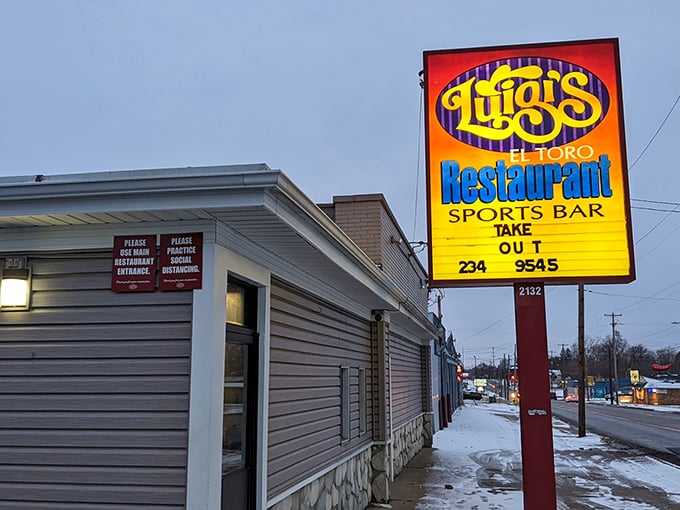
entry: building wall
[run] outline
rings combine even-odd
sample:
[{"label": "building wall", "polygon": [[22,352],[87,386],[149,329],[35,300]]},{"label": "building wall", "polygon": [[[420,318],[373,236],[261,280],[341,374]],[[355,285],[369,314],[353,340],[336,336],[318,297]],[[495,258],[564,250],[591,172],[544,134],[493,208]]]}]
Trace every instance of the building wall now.
[{"label": "building wall", "polygon": [[[294,492],[343,459],[349,458],[366,449],[372,440],[372,403],[371,398],[374,376],[371,365],[370,324],[368,320],[354,316],[279,280],[273,279],[271,292],[270,373],[268,453],[268,499],[276,502],[288,493]],[[350,425],[348,439],[342,439],[341,367],[348,367],[350,379],[349,411]],[[365,389],[363,403],[366,414],[366,428],[361,430],[360,417],[359,368],[365,372]]]},{"label": "building wall", "polygon": [[408,296],[412,304],[424,314],[427,314],[427,273],[418,261],[406,235],[401,231],[382,194],[370,194],[335,197],[332,205],[320,206],[347,234]]},{"label": "building wall", "polygon": [[31,256],[33,300],[30,312],[0,312],[0,509],[89,510],[150,508],[179,509],[185,507],[190,341],[191,333],[192,293],[170,292],[112,294],[111,289],[111,251],[73,254],[57,253]]},{"label": "building wall", "polygon": [[393,466],[392,478],[397,476],[411,459],[425,446],[431,446],[433,427],[430,399],[432,391],[429,379],[430,371],[430,359],[429,346],[423,346],[410,340],[407,335],[397,333],[393,327],[390,334],[391,370],[390,378],[392,397],[392,450],[391,454]]},{"label": "building wall", "polygon": [[633,399],[634,403],[637,403],[653,405],[680,405],[680,388],[664,388],[660,389],[640,388],[635,388],[633,391]]},{"label": "building wall", "polygon": [[381,224],[381,247],[384,272],[406,293],[409,299],[419,311],[426,315],[428,306],[427,304],[428,294],[427,286],[428,276],[418,261],[406,235],[401,230],[385,202],[381,202],[380,220]]},{"label": "building wall", "polygon": [[[376,383],[373,400],[377,405],[374,411],[374,439],[386,442],[373,447],[372,496],[374,501],[386,503],[390,498],[390,482],[424,445],[431,445],[433,426],[430,401],[432,390],[429,379],[430,363],[429,346],[421,346],[421,339],[412,337],[387,322],[385,332],[373,336],[378,339],[384,334],[384,343],[374,342],[373,364],[384,379],[384,387]],[[425,316],[427,312],[427,275],[407,238],[401,229],[381,194],[334,197],[333,205],[323,205],[323,209],[406,295],[411,305]]]}]

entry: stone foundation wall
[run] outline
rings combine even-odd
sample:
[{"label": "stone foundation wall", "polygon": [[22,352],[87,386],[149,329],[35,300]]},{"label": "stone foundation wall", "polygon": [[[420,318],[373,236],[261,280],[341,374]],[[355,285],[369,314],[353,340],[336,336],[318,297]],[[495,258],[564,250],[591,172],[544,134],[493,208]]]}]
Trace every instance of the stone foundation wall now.
[{"label": "stone foundation wall", "polygon": [[[429,435],[429,442],[430,446],[432,434],[431,429],[432,421],[431,414],[422,415],[403,426],[393,432],[393,444],[394,472],[391,476],[395,477],[400,473],[406,465],[425,445],[425,438]],[[424,433],[426,420],[430,429],[429,434]]]},{"label": "stone foundation wall", "polygon": [[372,493],[373,501],[379,503],[388,503],[390,499],[390,484],[412,458],[424,447],[430,447],[432,443],[433,429],[433,413],[425,413],[407,424],[395,430],[391,442],[386,444],[372,446]]},{"label": "stone foundation wall", "polygon": [[392,464],[391,460],[392,444],[382,444],[380,445],[374,445],[371,450],[372,454],[371,464],[372,470],[371,490],[372,496],[372,501],[380,503],[388,503],[390,499],[390,482],[394,477],[391,471]]},{"label": "stone foundation wall", "polygon": [[432,413],[426,413],[394,431],[392,442],[385,445],[374,445],[272,506],[270,510],[363,510],[372,502],[387,503],[390,499],[390,483],[403,469],[406,465],[421,449],[432,445]]},{"label": "stone foundation wall", "polygon": [[423,427],[422,431],[423,435],[423,447],[431,448],[433,443],[434,427],[434,413],[430,412],[423,415]]},{"label": "stone foundation wall", "polygon": [[271,510],[364,510],[371,500],[372,469],[371,465],[372,449],[369,448],[337,467],[271,507]]}]

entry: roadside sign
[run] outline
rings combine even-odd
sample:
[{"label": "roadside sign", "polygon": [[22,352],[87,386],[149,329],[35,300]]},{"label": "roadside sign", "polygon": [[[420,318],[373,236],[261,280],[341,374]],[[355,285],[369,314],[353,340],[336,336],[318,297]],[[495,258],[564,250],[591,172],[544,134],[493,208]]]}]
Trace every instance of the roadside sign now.
[{"label": "roadside sign", "polygon": [[619,62],[618,39],[597,40],[489,48],[429,51],[424,53],[427,189],[430,284],[435,287],[509,285],[519,281],[555,283],[623,283],[635,280]]}]

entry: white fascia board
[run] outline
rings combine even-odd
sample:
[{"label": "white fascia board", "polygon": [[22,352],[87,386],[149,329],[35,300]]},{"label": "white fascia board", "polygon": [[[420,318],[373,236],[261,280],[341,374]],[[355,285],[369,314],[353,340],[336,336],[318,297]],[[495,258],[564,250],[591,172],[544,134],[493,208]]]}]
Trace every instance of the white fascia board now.
[{"label": "white fascia board", "polygon": [[[280,172],[273,171],[247,175],[199,175],[161,179],[141,178],[133,180],[57,182],[46,182],[0,187],[0,216],[33,216],[45,214],[90,213],[124,211],[149,211],[171,209],[206,209],[226,207],[262,206],[264,201],[263,190],[277,185]],[[227,196],[229,204],[224,204]]]},{"label": "white fascia board", "polygon": [[53,185],[58,184],[83,184],[90,185],[94,183],[111,183],[115,182],[128,183],[134,181],[150,181],[154,180],[166,182],[173,179],[183,179],[187,177],[221,177],[227,175],[236,175],[268,173],[273,171],[267,164],[228,165],[151,169],[119,170],[98,172],[76,173],[49,175],[31,175],[0,177],[0,188]]}]

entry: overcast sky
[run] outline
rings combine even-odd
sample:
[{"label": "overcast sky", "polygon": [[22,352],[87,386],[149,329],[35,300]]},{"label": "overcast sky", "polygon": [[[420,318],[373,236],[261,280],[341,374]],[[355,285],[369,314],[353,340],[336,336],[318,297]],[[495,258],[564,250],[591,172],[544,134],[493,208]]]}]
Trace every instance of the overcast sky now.
[{"label": "overcast sky", "polygon": [[[575,0],[561,5],[529,0],[469,2],[451,0],[326,2],[319,0],[258,1],[96,0],[0,0],[0,176],[263,162],[286,173],[314,202],[331,202],[333,195],[383,193],[410,241],[426,240],[425,191],[421,96],[418,80],[423,50],[619,37],[620,45],[627,144],[638,281],[627,285],[588,286],[586,297],[586,335],[596,338],[611,334],[610,313],[622,314],[616,327],[629,342],[654,349],[680,345],[680,305],[680,171],[676,153],[680,140],[680,106],[672,110],[680,94],[680,29],[680,5],[677,1]],[[442,306],[445,325],[452,330],[468,366],[512,353],[515,340],[512,288],[446,289]],[[577,340],[577,287],[550,287],[547,297],[549,349],[555,353]]]}]

